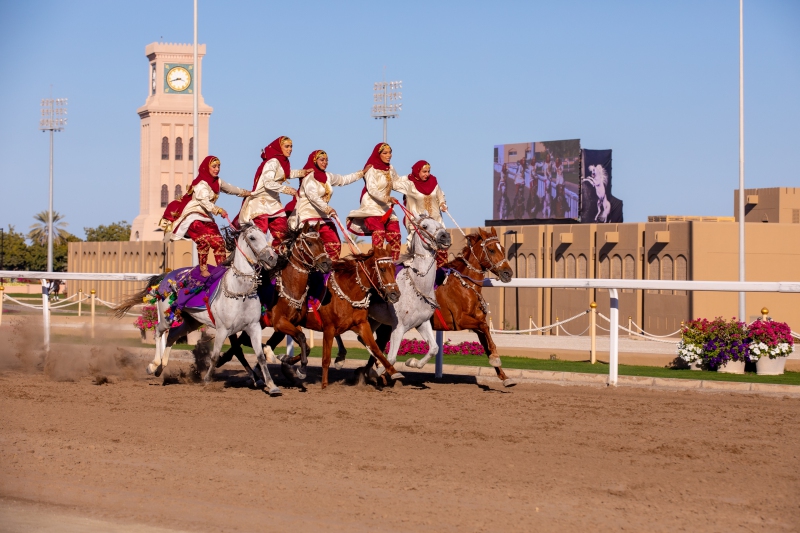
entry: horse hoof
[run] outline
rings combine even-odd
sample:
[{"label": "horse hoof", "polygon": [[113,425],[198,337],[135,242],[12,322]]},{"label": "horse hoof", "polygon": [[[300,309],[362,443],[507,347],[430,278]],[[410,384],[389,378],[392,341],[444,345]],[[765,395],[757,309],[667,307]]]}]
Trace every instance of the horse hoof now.
[{"label": "horse hoof", "polygon": [[164,369],[163,365],[159,365],[156,369],[154,373],[155,377],[160,377]]},{"label": "horse hoof", "polygon": [[270,389],[268,393],[270,397],[275,397],[282,396],[282,392],[277,386],[271,389]]},{"label": "horse hoof", "polygon": [[379,367],[374,367],[374,370],[377,376],[379,376],[383,375],[386,371],[385,367],[381,366],[377,366]]},{"label": "horse hoof", "polygon": [[302,368],[295,368],[295,373],[298,379],[302,380],[306,379],[307,375],[306,370]]},{"label": "horse hoof", "polygon": [[337,370],[341,370],[344,366],[344,362],[345,360],[342,356],[341,360],[338,356],[334,361],[334,366]]},{"label": "horse hoof", "polygon": [[156,366],[152,363],[151,363],[146,367],[146,371],[148,375],[152,375],[154,374],[156,370]]},{"label": "horse hoof", "polygon": [[419,366],[419,361],[415,358],[410,358],[405,362],[405,366],[413,368],[421,368],[420,364]]},{"label": "horse hoof", "polygon": [[491,366],[496,368],[500,368],[502,363],[501,364],[501,360],[499,356],[489,357],[488,361]]},{"label": "horse hoof", "polygon": [[510,378],[506,378],[503,382],[504,387],[512,387],[518,384],[517,380]]},{"label": "horse hoof", "polygon": [[256,389],[260,389],[264,387],[265,387],[265,382],[262,380],[255,380],[254,382],[254,386]]},{"label": "horse hoof", "polygon": [[405,377],[402,373],[398,372],[396,372],[390,376],[394,380],[400,380],[405,378]]}]

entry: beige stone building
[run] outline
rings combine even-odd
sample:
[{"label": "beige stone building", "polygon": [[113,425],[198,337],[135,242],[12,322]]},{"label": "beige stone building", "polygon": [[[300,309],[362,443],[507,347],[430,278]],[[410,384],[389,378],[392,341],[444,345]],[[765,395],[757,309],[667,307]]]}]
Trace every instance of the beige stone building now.
[{"label": "beige stone building", "polygon": [[[205,104],[201,93],[202,59],[205,54],[205,45],[198,45],[198,73],[193,70],[193,48],[191,44],[152,43],[146,46],[145,53],[148,60],[147,97],[144,105],[137,110],[140,117],[140,204],[139,213],[132,223],[131,241],[162,241],[163,234],[157,225],[168,202],[180,197],[194,178],[193,167],[195,157],[200,162],[208,154],[209,120],[213,108]],[[198,91],[199,108],[198,141],[193,139],[193,94]]]}]

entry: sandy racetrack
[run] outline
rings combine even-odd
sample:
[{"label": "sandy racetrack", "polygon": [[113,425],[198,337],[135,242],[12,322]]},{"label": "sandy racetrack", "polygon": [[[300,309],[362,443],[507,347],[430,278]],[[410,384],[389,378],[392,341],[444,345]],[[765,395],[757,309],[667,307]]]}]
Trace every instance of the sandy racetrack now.
[{"label": "sandy racetrack", "polygon": [[[799,531],[800,400],[777,397],[546,385],[521,385],[511,390],[462,381],[438,383],[420,377],[386,390],[344,383],[350,372],[332,373],[337,382],[326,391],[311,383],[306,391],[284,386],[284,397],[272,398],[249,388],[240,367],[232,366],[210,385],[184,384],[162,385],[163,380],[145,377],[142,363],[132,369],[117,355],[118,371],[92,369],[66,378],[19,365],[0,371],[0,496],[54,505],[84,516],[192,531],[374,531],[574,531],[578,530],[689,531]],[[172,373],[188,364],[169,365]]]}]

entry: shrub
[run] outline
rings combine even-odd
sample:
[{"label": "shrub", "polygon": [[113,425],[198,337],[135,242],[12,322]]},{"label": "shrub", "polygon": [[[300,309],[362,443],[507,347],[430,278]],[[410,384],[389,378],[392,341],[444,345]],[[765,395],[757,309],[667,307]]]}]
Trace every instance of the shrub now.
[{"label": "shrub", "polygon": [[731,361],[749,361],[749,341],[746,323],[732,319],[728,321],[718,317],[708,324],[707,339],[702,348],[702,358],[706,366],[711,369],[716,369]]}]

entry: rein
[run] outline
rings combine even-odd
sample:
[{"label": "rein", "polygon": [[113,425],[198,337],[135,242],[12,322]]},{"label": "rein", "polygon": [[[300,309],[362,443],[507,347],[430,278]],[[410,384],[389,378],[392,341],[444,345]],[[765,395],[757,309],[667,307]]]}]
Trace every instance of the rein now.
[{"label": "rein", "polygon": [[[415,222],[415,218],[419,218],[409,211],[400,203],[393,204],[399,206],[403,210],[411,224],[415,229],[418,234],[420,234],[420,237],[426,245],[435,247],[438,251],[439,247],[436,243],[435,237]],[[426,216],[421,217],[424,218],[430,218],[432,217]],[[427,235],[428,240],[425,239]]]}]

